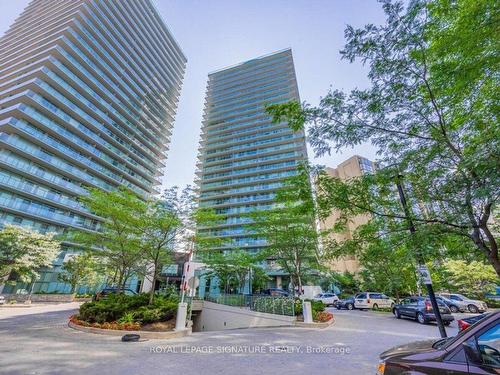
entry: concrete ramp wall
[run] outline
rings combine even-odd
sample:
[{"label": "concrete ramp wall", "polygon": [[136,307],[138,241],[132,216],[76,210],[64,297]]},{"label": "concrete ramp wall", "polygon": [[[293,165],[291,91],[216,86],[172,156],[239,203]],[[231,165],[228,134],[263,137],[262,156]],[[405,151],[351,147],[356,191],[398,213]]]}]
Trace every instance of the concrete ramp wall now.
[{"label": "concrete ramp wall", "polygon": [[194,318],[193,332],[210,331],[216,331],[229,329],[244,328],[269,327],[290,326],[294,326],[295,317],[257,312],[244,308],[230,306],[204,301],[202,311]]}]

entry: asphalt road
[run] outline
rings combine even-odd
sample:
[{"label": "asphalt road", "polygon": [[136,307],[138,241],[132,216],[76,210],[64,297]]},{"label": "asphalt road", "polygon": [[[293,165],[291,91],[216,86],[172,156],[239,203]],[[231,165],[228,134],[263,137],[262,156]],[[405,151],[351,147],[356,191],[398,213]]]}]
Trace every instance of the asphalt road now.
[{"label": "asphalt road", "polygon": [[[284,328],[249,329],[196,333],[188,337],[172,340],[153,340],[135,343],[122,343],[119,337],[109,337],[83,333],[67,327],[67,318],[76,311],[77,304],[56,305],[26,308],[0,308],[0,374],[48,374],[52,375],[63,374],[139,374],[180,374],[184,375],[217,374],[247,374],[300,375],[317,373],[338,374],[374,374],[378,361],[378,354],[386,349],[395,345],[417,340],[438,337],[437,325],[421,325],[412,321],[395,319],[391,314],[377,313],[369,311],[333,311],[336,319],[334,326],[324,329]],[[458,331],[454,321],[447,330],[451,336]]]}]

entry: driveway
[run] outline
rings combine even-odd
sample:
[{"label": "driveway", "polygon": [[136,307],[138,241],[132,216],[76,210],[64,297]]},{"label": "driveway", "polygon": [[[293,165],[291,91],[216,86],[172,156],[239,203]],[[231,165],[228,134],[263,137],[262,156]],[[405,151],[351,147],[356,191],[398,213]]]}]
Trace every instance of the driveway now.
[{"label": "driveway", "polygon": [[[374,374],[378,360],[378,354],[391,346],[415,340],[438,337],[438,328],[434,325],[421,325],[409,320],[397,320],[392,315],[367,311],[334,311],[336,324],[326,329],[280,328],[230,330],[226,331],[195,333],[191,336],[174,340],[154,340],[135,343],[122,343],[119,338],[88,334],[67,328],[67,318],[76,311],[78,304],[62,304],[51,306],[24,308],[0,308],[0,374],[72,374],[181,374],[185,375],[214,374],[274,374],[299,375],[316,373],[347,374]],[[457,332],[456,321],[447,330],[451,336]]]}]

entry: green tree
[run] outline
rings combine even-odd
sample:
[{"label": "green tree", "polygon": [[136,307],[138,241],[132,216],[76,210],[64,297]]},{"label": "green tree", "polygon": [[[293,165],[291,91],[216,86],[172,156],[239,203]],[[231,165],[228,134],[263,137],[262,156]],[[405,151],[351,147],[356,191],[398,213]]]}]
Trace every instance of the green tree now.
[{"label": "green tree", "polygon": [[[370,88],[356,89],[349,93],[333,90],[323,97],[316,108],[295,102],[270,106],[268,110],[276,122],[287,121],[296,131],[309,123],[309,141],[318,155],[370,141],[377,149],[382,167],[375,177],[370,176],[346,182],[334,181],[326,176],[319,181],[318,203],[323,213],[339,210],[346,216],[367,213],[374,217],[404,221],[406,216],[395,199],[394,185],[396,176],[403,174],[411,206],[415,208],[412,218],[419,232],[434,239],[433,243],[463,243],[459,250],[470,249],[489,262],[500,276],[500,262],[498,254],[498,221],[492,217],[498,212],[497,204],[500,193],[500,129],[498,121],[499,53],[499,2],[492,0],[417,0],[409,2],[406,10],[403,3],[386,0],[382,4],[387,17],[386,25],[377,26],[370,24],[359,30],[348,26],[345,32],[347,42],[340,55],[348,61],[360,60],[369,67]],[[418,252],[429,251],[415,241]]]},{"label": "green tree", "polygon": [[491,266],[479,261],[466,262],[462,260],[453,260],[449,259],[444,264],[444,271],[447,277],[448,288],[453,291],[476,297],[483,298],[485,294],[491,293],[495,291],[495,287],[500,281],[497,274]]},{"label": "green tree", "polygon": [[258,267],[253,267],[251,270],[250,276],[252,285],[252,293],[256,294],[258,293],[267,287],[268,283],[271,279],[272,278],[268,275],[263,267],[257,266]]},{"label": "green tree", "polygon": [[96,283],[98,279],[98,265],[95,257],[89,252],[83,252],[72,257],[62,265],[61,271],[58,275],[58,279],[62,282],[67,283],[71,286],[71,293],[75,293],[77,286],[85,284],[86,285],[91,285]]},{"label": "green tree", "polygon": [[319,235],[316,226],[314,204],[308,170],[307,168],[300,168],[299,173],[286,180],[281,188],[277,191],[274,201],[274,205],[272,209],[255,211],[249,215],[254,222],[250,227],[253,231],[255,237],[265,239],[267,243],[265,254],[269,259],[275,259],[279,266],[291,276],[293,284],[297,286],[300,294],[306,278],[310,276],[312,272],[318,269],[319,252],[318,247]]},{"label": "green tree", "polygon": [[143,259],[143,254],[141,249],[142,221],[148,205],[131,191],[121,187],[120,190],[108,192],[97,189],[91,189],[88,196],[80,198],[91,212],[102,218],[97,231],[75,230],[68,233],[67,240],[81,245],[98,257],[109,268],[114,270],[115,276],[113,280],[118,286],[123,288],[128,280],[138,269]]},{"label": "green tree", "polygon": [[210,277],[214,276],[218,278],[219,284],[225,292],[236,290],[242,293],[245,288],[246,283],[248,283],[250,275],[254,275],[258,281],[262,280],[261,268],[258,263],[263,259],[259,255],[251,253],[247,251],[238,249],[239,250],[221,251],[212,251],[204,253],[203,261],[210,270],[207,274]]},{"label": "green tree", "polygon": [[18,280],[25,282],[33,282],[38,276],[37,270],[43,267],[51,267],[53,261],[62,249],[59,241],[55,239],[55,233],[50,233],[44,234],[22,227],[11,225],[6,225],[0,232],[0,280],[8,278],[11,273],[15,273]]},{"label": "green tree", "polygon": [[150,200],[146,202],[147,208],[140,219],[141,239],[141,246],[144,264],[143,271],[145,277],[150,279],[152,283],[149,303],[153,304],[154,299],[156,282],[159,278],[163,267],[172,261],[172,254],[178,244],[180,246],[186,234],[188,225],[187,221],[191,220],[190,216],[192,212],[194,200],[192,196],[190,186],[180,192],[176,186],[165,190],[160,200]]},{"label": "green tree", "polygon": [[340,291],[344,295],[352,295],[360,291],[360,281],[355,274],[348,271],[342,272],[331,271],[327,271],[325,275],[320,279],[319,283],[323,290],[330,290],[332,284],[336,286]]}]

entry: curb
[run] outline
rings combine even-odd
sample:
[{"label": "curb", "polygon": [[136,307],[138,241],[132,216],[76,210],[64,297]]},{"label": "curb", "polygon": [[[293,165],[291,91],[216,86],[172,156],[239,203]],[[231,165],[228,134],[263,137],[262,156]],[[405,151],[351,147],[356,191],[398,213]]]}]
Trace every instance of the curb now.
[{"label": "curb", "polygon": [[295,327],[308,328],[316,328],[323,329],[328,327],[334,324],[335,323],[335,319],[333,318],[326,322],[316,323],[307,323],[296,321],[295,321],[294,325]]},{"label": "curb", "polygon": [[176,331],[161,332],[141,331],[115,330],[95,328],[96,327],[86,327],[72,323],[73,322],[68,322],[68,326],[73,329],[84,332],[88,333],[104,335],[109,336],[122,336],[126,334],[135,334],[140,335],[141,338],[150,339],[170,339],[184,337],[190,335],[192,332],[192,328],[187,328],[182,330]]}]

